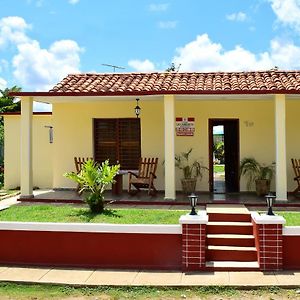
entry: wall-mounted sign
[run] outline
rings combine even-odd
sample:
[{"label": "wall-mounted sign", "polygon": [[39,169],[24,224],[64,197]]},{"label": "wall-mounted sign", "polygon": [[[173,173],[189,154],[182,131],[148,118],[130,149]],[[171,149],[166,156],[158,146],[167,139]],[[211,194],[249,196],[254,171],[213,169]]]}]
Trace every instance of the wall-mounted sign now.
[{"label": "wall-mounted sign", "polygon": [[195,127],[195,118],[193,117],[184,118],[182,117],[176,117],[176,135],[179,136],[192,136],[194,135]]}]

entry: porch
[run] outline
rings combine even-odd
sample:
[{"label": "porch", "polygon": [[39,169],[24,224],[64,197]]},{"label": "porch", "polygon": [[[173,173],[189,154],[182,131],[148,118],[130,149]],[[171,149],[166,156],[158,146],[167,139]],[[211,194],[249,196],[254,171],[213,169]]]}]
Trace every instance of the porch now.
[{"label": "porch", "polygon": [[[119,195],[113,194],[111,190],[105,191],[105,198],[106,202],[110,203],[114,206],[130,207],[153,206],[153,208],[190,209],[187,196],[179,191],[176,194],[176,200],[168,200],[164,199],[165,191],[158,191],[156,196],[149,196],[145,190],[135,195],[129,195],[125,190]],[[266,202],[264,197],[259,197],[253,192],[246,192],[221,194],[205,192],[197,192],[198,200],[198,206],[204,206],[207,204],[243,204],[252,209],[260,208],[262,209],[266,207]],[[30,198],[23,198],[19,201],[26,202],[58,203],[74,203],[81,204],[83,201],[83,195],[79,196],[77,192],[73,189],[45,189],[41,190],[34,190],[33,193],[34,197]],[[278,200],[277,199],[273,206],[279,209],[291,208],[296,210],[300,209],[300,198],[296,198],[293,194],[288,194],[288,200]]]}]

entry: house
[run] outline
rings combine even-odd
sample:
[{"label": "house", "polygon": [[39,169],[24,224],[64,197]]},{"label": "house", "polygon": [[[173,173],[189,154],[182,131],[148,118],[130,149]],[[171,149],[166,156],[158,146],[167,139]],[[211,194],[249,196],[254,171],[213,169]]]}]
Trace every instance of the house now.
[{"label": "house", "polygon": [[[180,190],[180,173],[175,170],[174,161],[174,154],[193,148],[193,156],[200,159],[210,170],[198,184],[197,190],[213,192],[214,186],[212,170],[213,158],[212,147],[214,126],[222,125],[224,129],[226,184],[227,191],[236,192],[246,190],[245,181],[239,181],[239,162],[243,157],[252,156],[262,163],[270,163],[276,160],[276,176],[272,189],[276,191],[277,199],[286,200],[288,191],[294,190],[293,173],[289,158],[299,157],[300,141],[297,137],[300,126],[300,71],[290,71],[271,70],[255,72],[178,73],[174,72],[152,73],[70,74],[48,92],[21,92],[12,94],[22,100],[21,115],[4,115],[5,123],[5,186],[10,189],[20,181],[21,189],[21,197],[31,197],[33,186],[53,188],[67,188],[74,187],[73,183],[62,175],[67,171],[74,170],[73,156],[95,157],[100,160],[109,157],[112,162],[120,161],[123,169],[135,168],[138,156],[159,158],[156,185],[159,190],[165,190],[165,199],[176,199],[176,190]],[[52,103],[52,115],[32,114],[33,101]],[[142,110],[138,119],[135,114],[136,98]],[[49,132],[53,135],[53,144],[50,140]],[[123,188],[128,188],[124,177]],[[19,127],[21,132],[19,141]]]}]

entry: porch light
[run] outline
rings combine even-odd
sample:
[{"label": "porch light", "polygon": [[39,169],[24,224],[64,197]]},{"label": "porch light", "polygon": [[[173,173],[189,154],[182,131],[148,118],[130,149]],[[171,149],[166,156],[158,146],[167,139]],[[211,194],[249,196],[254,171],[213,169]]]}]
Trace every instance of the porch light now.
[{"label": "porch light", "polygon": [[273,216],[276,214],[274,214],[272,209],[273,201],[276,197],[277,196],[275,196],[270,193],[269,194],[265,196],[267,204],[268,210],[267,215]]},{"label": "porch light", "polygon": [[192,194],[188,196],[190,204],[192,208],[190,214],[191,215],[197,215],[197,213],[195,209],[195,208],[197,204],[198,197],[193,193]]},{"label": "porch light", "polygon": [[135,113],[137,117],[138,118],[140,114],[141,110],[141,109],[138,104],[138,101],[141,99],[137,98],[136,97],[137,104],[135,108]]}]

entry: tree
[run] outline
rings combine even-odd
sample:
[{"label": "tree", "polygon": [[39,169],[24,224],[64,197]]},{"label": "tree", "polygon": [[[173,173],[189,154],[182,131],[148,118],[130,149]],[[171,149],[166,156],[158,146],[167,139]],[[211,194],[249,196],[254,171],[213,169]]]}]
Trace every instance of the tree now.
[{"label": "tree", "polygon": [[[21,101],[15,101],[15,98],[9,95],[10,92],[20,92],[22,87],[14,86],[11,88],[0,89],[0,94],[1,92],[0,99],[0,113],[9,112],[19,112],[21,109]],[[3,165],[3,161],[4,159],[3,155],[4,151],[4,127],[3,116],[1,116],[0,119],[0,165]],[[0,179],[0,186],[1,184],[1,177]]]},{"label": "tree", "polygon": [[15,98],[11,96],[9,96],[9,93],[14,92],[20,92],[22,87],[14,86],[11,88],[5,88],[4,90],[0,89],[0,94],[1,92],[0,99],[0,113],[7,112],[17,112],[21,110],[21,105],[20,101],[15,101]]},{"label": "tree", "polygon": [[174,63],[170,63],[172,64],[166,69],[166,72],[178,72],[181,65],[180,63],[177,67]]}]

